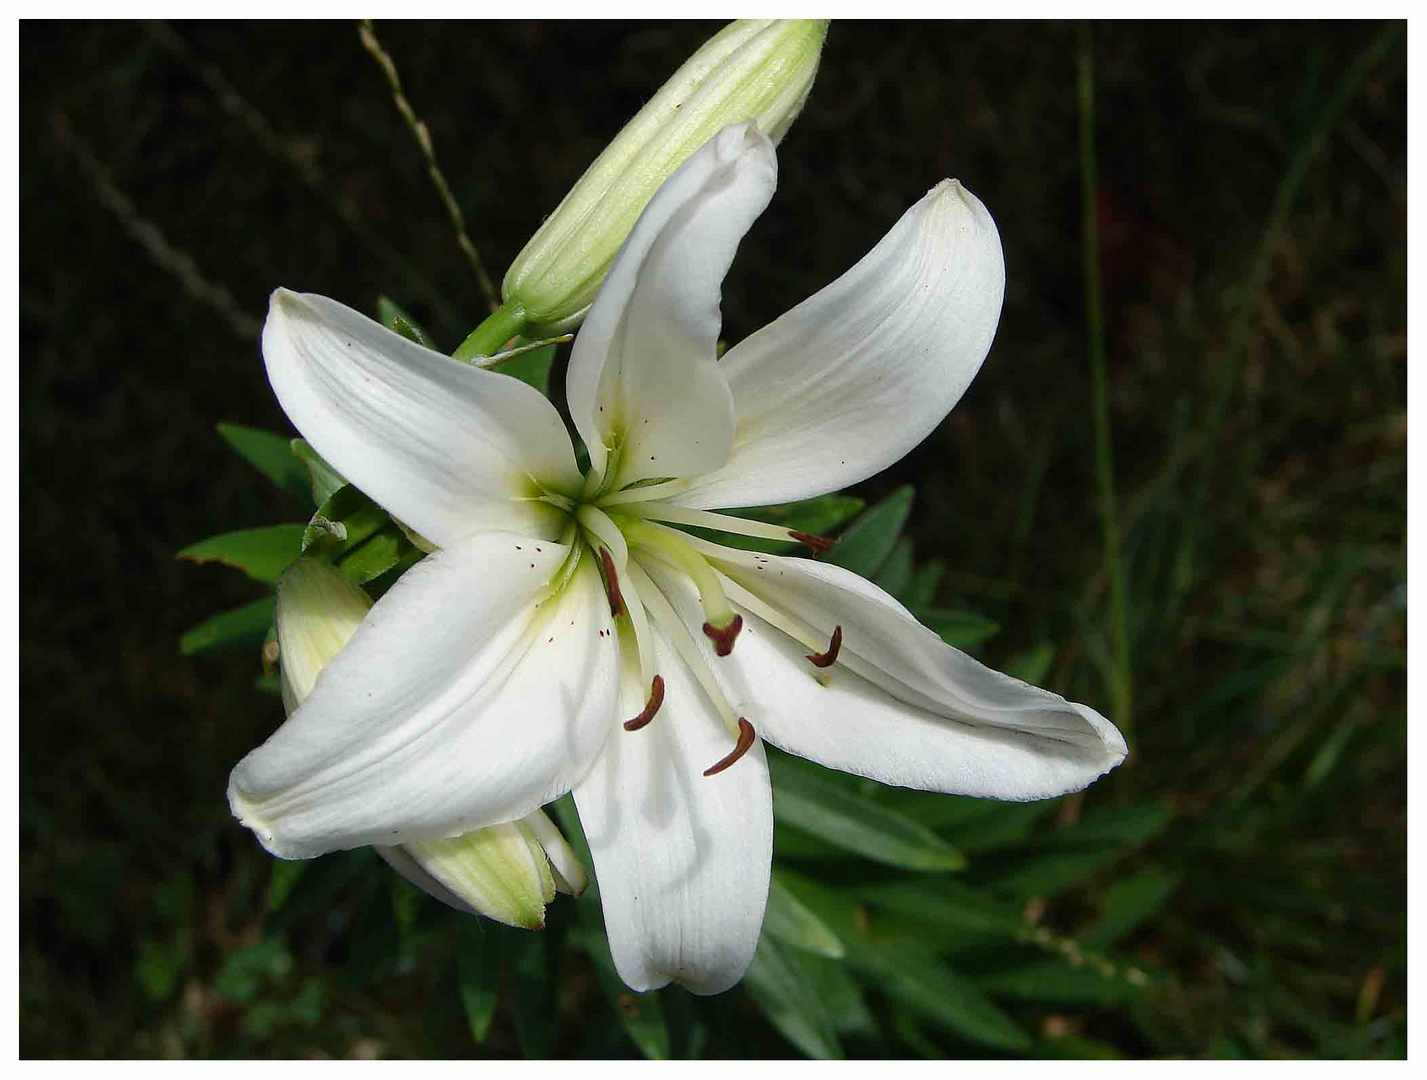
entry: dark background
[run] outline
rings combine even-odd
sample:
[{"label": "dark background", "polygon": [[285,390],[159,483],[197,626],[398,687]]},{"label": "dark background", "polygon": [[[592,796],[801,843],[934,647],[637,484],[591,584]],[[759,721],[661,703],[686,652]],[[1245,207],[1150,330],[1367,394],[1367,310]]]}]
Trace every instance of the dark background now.
[{"label": "dark background", "polygon": [[[277,700],[255,691],[256,657],[231,652],[181,659],[178,634],[210,613],[258,595],[239,574],[175,561],[175,550],[215,531],[302,518],[309,508],[273,490],[214,435],[220,419],[289,431],[262,375],[255,334],[274,286],[317,291],[370,311],[383,291],[411,308],[449,349],[480,319],[481,299],[379,73],[349,24],[27,24],[21,26],[21,1053],[28,1055],[467,1054],[471,1046],[430,1021],[409,981],[346,986],[338,954],[299,954],[294,975],[323,986],[319,1015],[257,1026],[214,985],[231,953],[259,938],[269,860],[227,814],[226,771],[277,722]],[[1128,570],[1135,693],[1132,760],[1092,800],[1153,796],[1172,809],[1175,823],[1141,856],[1180,875],[1173,902],[1132,941],[1139,959],[1167,975],[1146,1016],[1096,1018],[1097,1036],[1124,1054],[1398,1056],[1405,1052],[1406,29],[1304,22],[1096,26],[1099,204],[1114,445]],[[945,602],[987,613],[1005,628],[979,651],[992,664],[1045,640],[1056,645],[1049,685],[1104,708],[1105,592],[1096,501],[1082,272],[1074,25],[836,23],[808,106],[780,149],[780,192],[745,244],[724,291],[726,335],[736,341],[843,271],[943,175],[961,178],[998,219],[1009,279],[999,337],[979,379],[935,436],[861,495],[917,484],[911,531],[919,553],[948,560]],[[713,24],[382,24],[380,28],[495,275],[612,134],[713,28]],[[710,1055],[789,1053],[773,1029],[753,1022]],[[515,1052],[502,1019],[484,1052]]]}]

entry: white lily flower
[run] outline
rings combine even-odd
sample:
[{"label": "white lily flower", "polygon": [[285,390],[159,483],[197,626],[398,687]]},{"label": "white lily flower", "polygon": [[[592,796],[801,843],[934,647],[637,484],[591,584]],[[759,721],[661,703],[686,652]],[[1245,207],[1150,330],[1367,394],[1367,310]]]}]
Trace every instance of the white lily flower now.
[{"label": "white lily flower", "polygon": [[[398,846],[375,846],[379,855],[406,879],[436,899],[460,911],[484,916],[509,925],[532,929],[543,928],[545,908],[557,890],[578,895],[586,888],[585,870],[566,841],[542,810],[536,810],[519,821],[483,828],[456,837]],[[299,558],[278,584],[276,609],[282,697],[290,713],[308,697],[320,673],[351,639],[373,605],[366,593],[333,568],[315,559]]]},{"label": "white lily flower", "polygon": [[1042,799],[1080,789],[1124,759],[1124,739],[1098,712],[994,671],[945,644],[881,589],[844,569],[807,559],[754,554],[705,542],[671,526],[699,526],[786,541],[788,531],[713,511],[815,497],[867,478],[896,461],[937,427],[986,357],[1000,313],[1005,275],[997,230],[983,204],[954,180],[936,185],[844,276],[717,359],[720,286],[739,242],[774,192],[777,160],[767,137],[746,123],[723,129],[660,188],[622,248],[573,348],[566,387],[571,414],[591,456],[582,476],[556,408],[516,379],[466,366],[414,344],[344,306],[318,296],[275,292],[262,341],[269,377],[283,407],[309,443],[358,487],[439,547],[386,593],[289,722],[235,768],[229,789],[232,809],[276,855],[299,858],[366,843],[417,843],[520,817],[571,788],[593,853],[613,956],[623,980],[638,991],[678,981],[697,993],[717,993],[739,980],[756,948],[768,892],[773,820],[763,741],[828,766],[909,788],[1014,800]]}]

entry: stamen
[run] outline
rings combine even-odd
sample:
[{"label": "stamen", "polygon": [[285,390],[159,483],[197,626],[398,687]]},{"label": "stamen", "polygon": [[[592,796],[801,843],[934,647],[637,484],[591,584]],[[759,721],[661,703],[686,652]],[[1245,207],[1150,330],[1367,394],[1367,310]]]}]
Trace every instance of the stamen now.
[{"label": "stamen", "polygon": [[749,611],[802,645],[812,653],[818,653],[822,642],[822,633],[788,613],[765,601],[736,578],[728,575],[724,581],[727,594],[744,609]]},{"label": "stamen", "polygon": [[838,624],[832,633],[829,647],[825,652],[809,654],[807,658],[815,667],[826,668],[834,664],[838,656],[842,642],[842,627]]},{"label": "stamen", "polygon": [[612,616],[616,618],[625,613],[625,605],[619,584],[618,574],[611,554],[608,548],[601,547],[598,552],[604,572],[604,578]]},{"label": "stamen", "polygon": [[726,635],[727,648],[718,653],[726,656],[738,631],[733,625],[739,618],[728,601],[716,572],[682,534],[668,527],[621,515],[618,523],[630,543],[653,554],[689,576],[695,584],[708,624],[722,635]]},{"label": "stamen", "polygon": [[711,668],[685,622],[677,614],[668,600],[637,560],[632,560],[627,568],[632,584],[631,593],[641,597],[648,613],[663,631],[665,638],[675,649],[718,713],[729,733],[736,736],[738,732],[737,716],[725,697]]},{"label": "stamen", "polygon": [[683,507],[661,502],[648,502],[629,507],[627,512],[645,519],[720,531],[733,534],[784,542],[798,539],[806,534],[796,533],[782,526],[721,513]]},{"label": "stamen", "polygon": [[607,507],[634,504],[663,499],[683,492],[689,488],[689,482],[680,478],[656,483],[637,484],[600,497],[600,506]]},{"label": "stamen", "polygon": [[725,657],[731,653],[736,639],[743,626],[742,616],[735,613],[726,627],[719,628],[707,621],[703,624],[702,629],[705,635],[710,638],[714,645],[716,656]]},{"label": "stamen", "polygon": [[756,732],[752,724],[745,718],[739,717],[737,722],[739,731],[737,741],[733,750],[726,756],[704,771],[702,776],[711,777],[727,769],[739,760],[752,746],[756,737]]},{"label": "stamen", "polygon": [[623,723],[624,730],[632,732],[639,730],[651,722],[661,707],[664,698],[665,686],[662,676],[656,674],[652,680],[650,694],[644,709],[635,717]]},{"label": "stamen", "polygon": [[824,553],[832,548],[836,542],[834,539],[823,537],[817,535],[799,531],[790,531],[789,535],[795,540],[807,547],[816,555]]}]

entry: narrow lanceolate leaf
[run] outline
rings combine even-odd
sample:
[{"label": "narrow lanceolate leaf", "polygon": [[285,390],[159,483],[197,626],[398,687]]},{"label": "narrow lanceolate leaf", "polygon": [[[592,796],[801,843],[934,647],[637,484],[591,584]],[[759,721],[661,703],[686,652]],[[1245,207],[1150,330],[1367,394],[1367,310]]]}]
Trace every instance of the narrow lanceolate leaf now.
[{"label": "narrow lanceolate leaf", "polygon": [[304,464],[309,485],[307,489],[315,506],[320,506],[346,484],[346,480],[302,438],[290,440],[291,453]]},{"label": "narrow lanceolate leaf", "polygon": [[414,549],[397,526],[389,525],[341,557],[336,565],[343,575],[356,584],[363,584],[376,578],[398,564],[400,560]]},{"label": "narrow lanceolate leaf", "polygon": [[779,1032],[807,1056],[817,1059],[842,1058],[843,1052],[830,1016],[823,1004],[813,993],[799,966],[799,954],[794,950],[784,948],[765,935],[760,941],[752,963],[745,977],[745,983],[750,993]]},{"label": "narrow lanceolate leaf", "polygon": [[267,584],[275,584],[282,573],[301,552],[304,526],[296,524],[283,524],[241,530],[222,534],[200,541],[180,551],[178,557],[199,563],[217,562],[243,571],[254,579]]},{"label": "narrow lanceolate leaf", "polygon": [[473,1041],[481,1044],[488,1034],[498,1000],[499,970],[499,958],[494,941],[489,939],[482,931],[479,921],[473,918],[461,918],[458,923],[456,967],[459,994]]},{"label": "narrow lanceolate leaf", "polygon": [[826,557],[827,561],[869,578],[874,577],[891,554],[912,507],[914,492],[911,486],[903,486],[869,509],[843,534],[838,543]]},{"label": "narrow lanceolate leaf", "polygon": [[[671,1052],[670,1034],[660,992],[634,994],[624,986],[616,971],[606,935],[601,928],[590,925],[580,928],[570,936],[584,948],[593,963],[599,983],[630,1039],[645,1057],[654,1060],[668,1060]],[[597,913],[593,922],[599,921]]]},{"label": "narrow lanceolate leaf", "polygon": [[914,557],[912,541],[907,537],[901,537],[894,546],[891,554],[878,573],[875,583],[891,595],[905,601],[913,579],[914,565]]},{"label": "narrow lanceolate leaf", "polygon": [[383,325],[406,338],[429,349],[440,351],[435,342],[419,323],[394,301],[385,296],[379,296],[378,301],[378,312],[379,320]]},{"label": "narrow lanceolate leaf", "polygon": [[775,873],[771,882],[764,925],[764,932],[783,944],[817,955],[835,959],[844,956],[844,948],[839,938],[820,918],[781,883]]},{"label": "narrow lanceolate leaf", "polygon": [[757,508],[737,512],[742,516],[785,526],[791,530],[820,535],[830,534],[862,511],[866,503],[861,498],[839,494],[831,494],[797,502]]},{"label": "narrow lanceolate leaf", "polygon": [[1081,963],[1077,965],[1058,960],[1042,960],[982,976],[977,981],[981,989],[996,998],[1056,1005],[1106,1007],[1120,1004],[1140,991],[1137,987],[1108,965]]},{"label": "narrow lanceolate leaf", "polygon": [[334,559],[339,559],[362,544],[379,531],[391,524],[391,516],[361,492],[349,485],[339,489],[320,506],[301,536],[301,551]]},{"label": "narrow lanceolate leaf", "polygon": [[953,881],[937,881],[935,885],[918,881],[897,881],[867,888],[864,894],[868,902],[874,907],[914,918],[926,924],[969,935],[986,935],[1016,941],[1026,928],[1020,909],[1015,904]]},{"label": "narrow lanceolate leaf", "polygon": [[939,871],[962,869],[966,862],[960,853],[923,825],[864,797],[822,775],[824,771],[782,755],[768,755],[774,783],[774,810],[777,821],[811,834],[824,841],[881,863],[912,870]]},{"label": "narrow lanceolate leaf", "polygon": [[306,466],[294,455],[289,437],[264,430],[234,423],[222,422],[217,425],[217,431],[233,450],[266,476],[276,485],[301,497],[308,495],[308,476]]},{"label": "narrow lanceolate leaf", "polygon": [[928,958],[925,948],[910,944],[868,946],[851,951],[849,959],[854,965],[879,979],[880,988],[887,994],[966,1041],[1004,1051],[1021,1052],[1030,1047],[1030,1037],[974,983],[945,964]]},{"label": "narrow lanceolate leaf", "polygon": [[958,648],[970,648],[994,636],[1000,629],[997,623],[971,612],[942,609],[925,609],[917,613],[922,622],[937,633],[948,644]]},{"label": "narrow lanceolate leaf", "polygon": [[1153,803],[1103,809],[1087,815],[1076,825],[1055,831],[1042,838],[1027,852],[1013,859],[1009,858],[985,882],[991,890],[1022,898],[1052,896],[1078,884],[1137,849],[1166,826],[1171,816],[1165,807]]},{"label": "narrow lanceolate leaf", "polygon": [[196,625],[182,635],[179,645],[182,655],[193,655],[221,648],[256,647],[261,644],[273,624],[274,612],[274,599],[270,596],[241,607],[217,614]]},{"label": "narrow lanceolate leaf", "polygon": [[939,586],[946,570],[946,564],[941,560],[935,559],[926,562],[917,569],[905,600],[908,607],[914,610],[930,607],[934,604]]},{"label": "narrow lanceolate leaf", "polygon": [[1100,919],[1082,937],[1086,944],[1102,948],[1120,941],[1163,909],[1180,884],[1181,876],[1173,872],[1157,868],[1150,868],[1115,882],[1107,890]]}]

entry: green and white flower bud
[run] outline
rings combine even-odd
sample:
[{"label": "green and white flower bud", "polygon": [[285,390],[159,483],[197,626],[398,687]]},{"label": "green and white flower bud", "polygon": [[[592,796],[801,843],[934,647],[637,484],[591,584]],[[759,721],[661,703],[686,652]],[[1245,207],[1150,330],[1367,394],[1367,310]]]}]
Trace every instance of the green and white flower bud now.
[{"label": "green and white flower bud", "polygon": [[[578,895],[586,886],[585,869],[550,819],[539,809],[525,818],[446,839],[376,849],[390,865],[415,885],[458,910],[477,913],[509,925],[533,929],[543,928],[545,907],[557,890]],[[277,588],[276,619],[280,677],[284,705],[290,713],[310,694],[321,672],[350,639],[373,604],[367,594],[327,563],[311,558],[300,558],[285,572]]]},{"label": "green and white flower bud", "polygon": [[614,257],[651,197],[691,154],[727,125],[752,119],[776,145],[802,109],[814,81],[827,31],[826,20],[739,20],[727,26],[698,50],[607,146],[512,263],[503,281],[504,312],[517,312],[523,324],[548,330],[575,326],[592,301]]}]

